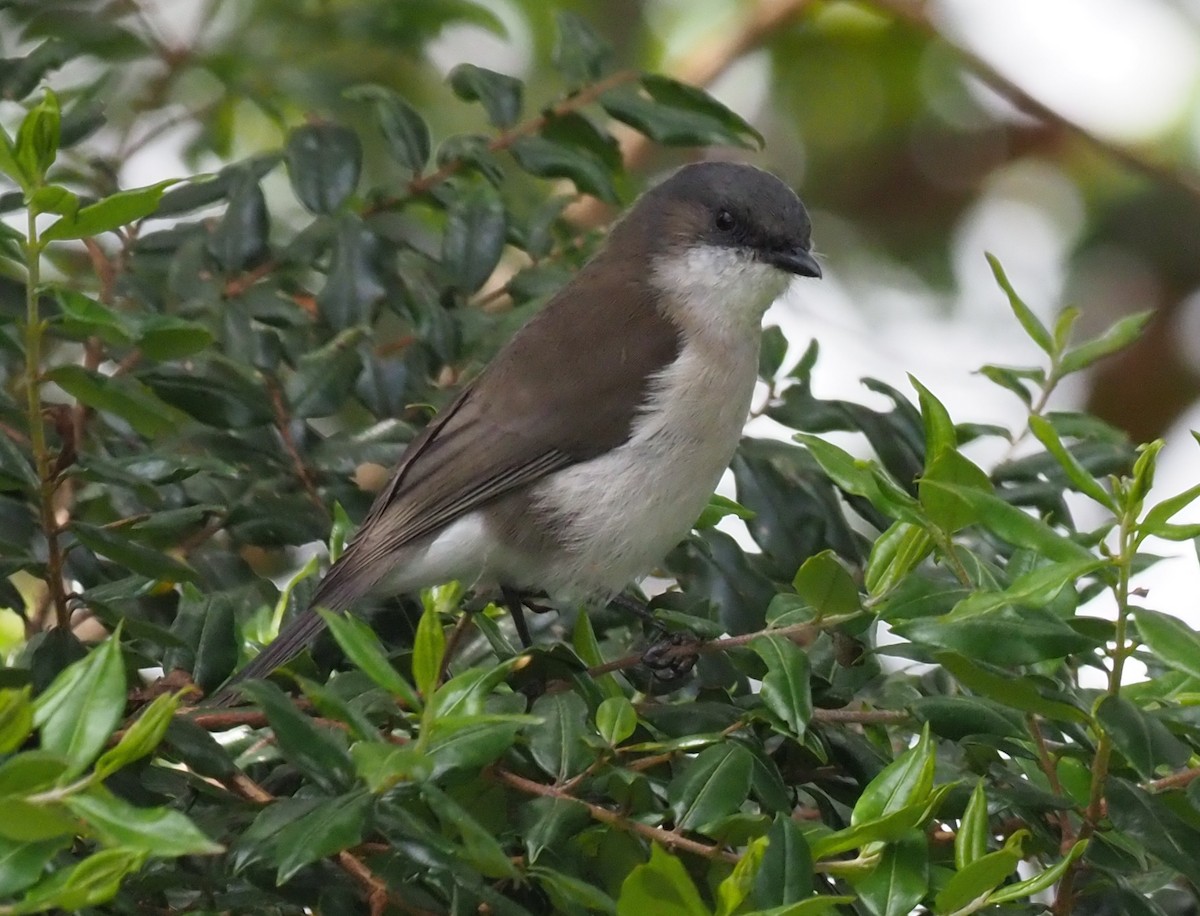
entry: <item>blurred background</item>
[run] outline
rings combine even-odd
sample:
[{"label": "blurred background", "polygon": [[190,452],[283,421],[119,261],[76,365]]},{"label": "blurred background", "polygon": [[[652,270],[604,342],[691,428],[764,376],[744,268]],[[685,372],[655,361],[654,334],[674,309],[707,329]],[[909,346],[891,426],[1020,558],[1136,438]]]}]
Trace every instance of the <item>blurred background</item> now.
[{"label": "blurred background", "polygon": [[[366,107],[343,96],[350,86],[373,82],[399,91],[430,119],[434,140],[483,127],[479,111],[456,100],[444,77],[465,61],[524,80],[526,116],[558,97],[563,88],[552,68],[556,14],[566,8],[586,20],[612,44],[616,66],[658,71],[707,89],[753,124],[766,139],[763,151],[711,150],[705,155],[739,157],[773,170],[798,189],[811,210],[826,280],[800,286],[768,316],[785,330],[795,359],[814,337],[822,348],[813,383],[818,395],[873,402],[859,379],[870,375],[907,390],[909,372],[942,397],[957,421],[1021,425],[1023,403],[975,372],[981,364],[1041,365],[1040,354],[1019,328],[985,261],[985,251],[998,256],[1018,293],[1047,321],[1068,304],[1083,310],[1077,334],[1094,336],[1123,315],[1150,308],[1156,313],[1140,343],[1059,390],[1060,409],[1088,409],[1127,432],[1134,442],[1167,438],[1157,495],[1175,492],[1200,479],[1195,440],[1200,374],[1200,5],[1196,0],[966,0],[827,2],[780,0],[145,0],[55,2],[35,13],[34,33],[115,51],[134,34],[156,53],[129,53],[130,66],[106,67],[74,59],[56,77],[56,85],[91,86],[107,109],[105,168],[125,187],[210,169],[282,143],[287,129],[306,117],[367,119]],[[1162,607],[1196,621],[1194,597],[1200,590],[1194,555],[1163,564],[1145,577]],[[616,125],[626,169],[625,204],[645,181],[683,162],[685,153],[653,150]],[[599,225],[616,210],[583,197],[567,213],[581,225]],[[366,172],[395,168],[367,150]],[[276,171],[278,207],[295,207]]]}]

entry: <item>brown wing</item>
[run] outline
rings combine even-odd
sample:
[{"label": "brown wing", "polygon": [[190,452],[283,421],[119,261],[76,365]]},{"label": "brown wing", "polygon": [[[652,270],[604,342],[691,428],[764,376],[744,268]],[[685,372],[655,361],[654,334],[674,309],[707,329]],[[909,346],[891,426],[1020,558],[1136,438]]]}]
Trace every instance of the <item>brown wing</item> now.
[{"label": "brown wing", "polygon": [[652,377],[676,356],[680,343],[678,329],[649,301],[642,278],[609,262],[603,271],[591,263],[507,344],[485,371],[409,445],[389,484],[374,503],[355,540],[321,583],[312,603],[341,609],[369,590],[392,566],[394,551],[507,492],[559,469],[608,451],[627,439]]}]

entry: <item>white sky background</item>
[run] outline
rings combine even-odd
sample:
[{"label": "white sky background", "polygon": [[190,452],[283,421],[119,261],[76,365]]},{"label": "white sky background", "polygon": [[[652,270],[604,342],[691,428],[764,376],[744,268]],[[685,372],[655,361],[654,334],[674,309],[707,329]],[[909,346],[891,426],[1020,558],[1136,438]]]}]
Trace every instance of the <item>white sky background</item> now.
[{"label": "white sky background", "polygon": [[[855,263],[853,273],[826,258],[824,281],[798,283],[767,319],[782,326],[798,355],[812,337],[819,338],[822,353],[814,380],[817,395],[872,401],[858,379],[869,374],[907,391],[910,372],[943,399],[955,420],[1019,425],[1024,419],[1018,401],[973,372],[981,363],[1036,364],[1041,354],[1020,331],[984,259],[984,251],[996,253],[1021,296],[1049,322],[1061,307],[1067,280],[1066,259],[1084,220],[1078,189],[1050,164],[1016,163],[996,172],[989,187],[957,227],[954,262],[958,291],[953,302],[941,302],[900,265]],[[930,0],[929,13],[949,37],[991,63],[1038,99],[1106,139],[1147,148],[1179,124],[1191,125],[1190,160],[1179,165],[1196,170],[1200,154],[1200,0]],[[520,14],[505,0],[493,0],[491,5],[511,32],[507,41],[473,27],[450,28],[428,49],[432,61],[444,72],[464,60],[521,76],[533,44]],[[1146,603],[1200,625],[1200,571],[1190,545],[1163,545],[1163,550],[1183,555],[1143,575],[1137,583],[1151,590]],[[728,16],[733,0],[658,0],[647,10],[652,26],[661,29],[667,59],[680,55]],[[1169,433],[1152,502],[1200,480],[1200,449],[1186,431],[1200,425],[1199,406]],[[769,101],[765,61],[751,56],[732,68],[713,88],[714,94],[753,120],[753,111]],[[168,140],[137,155],[123,176],[128,187],[187,172]],[[197,4],[164,0],[156,12],[165,34],[183,37],[196,28],[186,11]],[[819,212],[814,214],[815,242],[854,230]],[[1200,295],[1183,321],[1180,332],[1200,341]],[[1077,408],[1080,385],[1062,386],[1055,408]],[[1005,103],[981,88],[985,103],[1015,117]],[[1200,521],[1200,506],[1181,514],[1176,521]]]}]

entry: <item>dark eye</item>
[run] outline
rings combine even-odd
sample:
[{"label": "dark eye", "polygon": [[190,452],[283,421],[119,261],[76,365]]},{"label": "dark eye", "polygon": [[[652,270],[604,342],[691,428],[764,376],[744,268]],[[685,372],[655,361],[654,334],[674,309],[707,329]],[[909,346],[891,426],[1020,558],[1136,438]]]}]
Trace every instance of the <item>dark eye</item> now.
[{"label": "dark eye", "polygon": [[722,209],[717,212],[715,218],[715,225],[718,230],[725,232],[732,230],[735,224],[735,219],[732,213],[728,210]]}]

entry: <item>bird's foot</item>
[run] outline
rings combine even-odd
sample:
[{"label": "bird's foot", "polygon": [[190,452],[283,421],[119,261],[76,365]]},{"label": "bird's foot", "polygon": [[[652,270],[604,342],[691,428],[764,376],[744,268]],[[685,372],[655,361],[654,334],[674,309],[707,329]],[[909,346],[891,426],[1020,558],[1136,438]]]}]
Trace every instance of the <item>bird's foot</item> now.
[{"label": "bird's foot", "polygon": [[690,672],[698,660],[701,641],[694,634],[684,631],[679,631],[670,634],[652,645],[643,653],[641,661],[653,674],[656,679],[663,682],[672,682],[683,678]]}]

